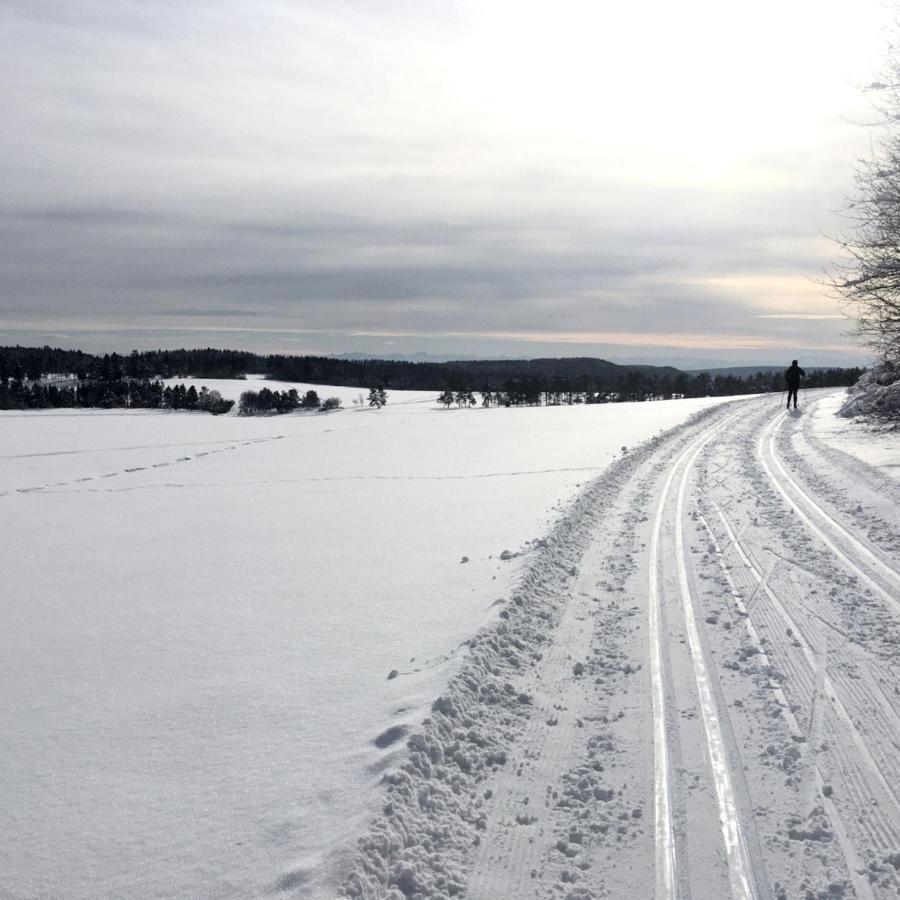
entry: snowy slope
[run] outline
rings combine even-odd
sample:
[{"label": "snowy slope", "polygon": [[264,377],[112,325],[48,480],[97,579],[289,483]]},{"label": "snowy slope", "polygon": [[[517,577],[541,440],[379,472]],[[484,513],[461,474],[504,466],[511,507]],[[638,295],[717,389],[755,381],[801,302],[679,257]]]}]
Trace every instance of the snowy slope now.
[{"label": "snowy slope", "polygon": [[[382,412],[351,408],[357,389],[321,388],[320,396],[341,395],[347,410],[249,419],[174,412],[72,411],[0,413],[0,490],[4,583],[0,620],[0,797],[0,897],[254,897],[289,889],[299,896],[327,896],[349,865],[345,857],[382,803],[381,774],[407,756],[404,729],[416,730],[467,654],[462,644],[495,616],[540,548],[534,542],[555,526],[580,488],[605,471],[620,453],[719,400],[545,409],[438,410],[431,395],[393,393]],[[255,384],[202,382],[230,397]]]}]

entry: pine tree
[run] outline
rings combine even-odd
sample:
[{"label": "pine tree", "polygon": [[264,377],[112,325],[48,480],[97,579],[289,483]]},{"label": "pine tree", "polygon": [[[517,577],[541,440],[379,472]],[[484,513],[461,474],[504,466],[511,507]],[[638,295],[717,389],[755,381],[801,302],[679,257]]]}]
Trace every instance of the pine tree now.
[{"label": "pine tree", "polygon": [[376,409],[382,408],[387,402],[387,396],[384,387],[372,387],[369,392],[368,399],[368,405]]}]

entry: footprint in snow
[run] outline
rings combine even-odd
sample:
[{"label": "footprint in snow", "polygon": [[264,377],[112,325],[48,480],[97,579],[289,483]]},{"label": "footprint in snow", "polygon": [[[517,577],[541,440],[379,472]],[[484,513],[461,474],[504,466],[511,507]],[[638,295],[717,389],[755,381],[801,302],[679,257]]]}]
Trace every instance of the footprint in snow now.
[{"label": "footprint in snow", "polygon": [[393,744],[405,736],[408,732],[408,727],[400,725],[396,725],[390,727],[376,737],[373,742],[377,748],[384,749]]}]

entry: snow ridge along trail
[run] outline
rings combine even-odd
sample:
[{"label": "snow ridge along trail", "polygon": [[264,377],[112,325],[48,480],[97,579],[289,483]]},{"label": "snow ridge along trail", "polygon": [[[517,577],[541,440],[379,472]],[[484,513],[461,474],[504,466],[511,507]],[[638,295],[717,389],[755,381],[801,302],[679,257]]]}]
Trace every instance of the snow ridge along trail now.
[{"label": "snow ridge along trail", "polygon": [[877,538],[879,522],[893,533],[900,527],[897,509],[880,503],[876,492],[853,492],[840,455],[824,454],[767,397],[725,404],[623,456],[587,487],[544,541],[498,621],[471,639],[461,669],[408,745],[407,761],[385,775],[384,807],[346,867],[340,895],[355,898],[564,898],[691,898],[695,900],[854,897],[882,900],[900,895],[900,703],[898,661],[900,630],[891,540]]}]

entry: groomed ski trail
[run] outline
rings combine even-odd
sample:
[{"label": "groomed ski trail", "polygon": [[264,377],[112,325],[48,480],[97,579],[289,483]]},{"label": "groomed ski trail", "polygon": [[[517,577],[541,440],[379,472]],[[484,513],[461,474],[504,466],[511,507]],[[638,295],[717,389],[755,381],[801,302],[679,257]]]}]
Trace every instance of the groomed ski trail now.
[{"label": "groomed ski trail", "polygon": [[876,527],[900,528],[897,511],[831,483],[850,484],[839,455],[825,453],[765,397],[725,404],[632,451],[591,482],[540,545],[496,623],[471,639],[462,668],[409,744],[407,762],[386,775],[382,810],[344,870],[336,896],[359,898],[517,898],[670,898],[754,900],[842,896],[880,900],[900,894],[900,781],[897,649],[900,645],[898,564]]}]

